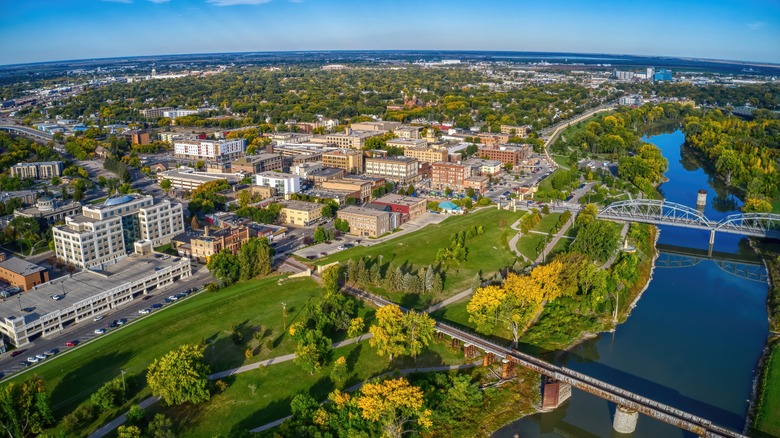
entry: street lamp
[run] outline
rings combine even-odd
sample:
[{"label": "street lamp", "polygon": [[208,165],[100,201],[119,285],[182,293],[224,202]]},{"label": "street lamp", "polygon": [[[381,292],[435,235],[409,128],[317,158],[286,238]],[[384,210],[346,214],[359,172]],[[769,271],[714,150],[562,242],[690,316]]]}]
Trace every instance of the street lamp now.
[{"label": "street lamp", "polygon": [[283,312],[283,330],[286,330],[286,315],[287,317],[286,308],[286,303],[284,302],[282,302]]}]

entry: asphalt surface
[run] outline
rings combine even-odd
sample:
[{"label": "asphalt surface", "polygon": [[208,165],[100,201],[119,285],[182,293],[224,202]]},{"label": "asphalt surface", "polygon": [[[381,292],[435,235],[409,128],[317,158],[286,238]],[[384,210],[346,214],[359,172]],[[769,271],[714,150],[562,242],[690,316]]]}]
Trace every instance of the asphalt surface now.
[{"label": "asphalt surface", "polygon": [[[200,289],[202,285],[209,282],[213,278],[203,265],[194,265],[192,275],[164,288],[154,290],[150,298],[144,301],[140,298],[103,314],[104,318],[99,321],[88,320],[72,324],[56,334],[52,334],[46,337],[39,337],[32,342],[20,348],[21,352],[14,357],[11,356],[13,352],[4,353],[0,359],[0,372],[6,377],[25,369],[35,369],[34,364],[24,368],[19,364],[28,358],[52,349],[59,349],[59,354],[42,361],[40,363],[57,360],[58,356],[64,352],[77,347],[66,347],[66,342],[77,340],[79,345],[94,338],[107,336],[111,333],[147,315],[139,314],[138,311],[154,304],[162,304],[167,297],[191,288]],[[111,329],[107,329],[108,323],[123,318],[128,322],[123,326]],[[98,328],[106,328],[106,334],[100,335],[93,333]],[[164,307],[175,305],[183,300],[179,300],[173,303],[164,305]],[[149,314],[154,314],[154,310]]]}]

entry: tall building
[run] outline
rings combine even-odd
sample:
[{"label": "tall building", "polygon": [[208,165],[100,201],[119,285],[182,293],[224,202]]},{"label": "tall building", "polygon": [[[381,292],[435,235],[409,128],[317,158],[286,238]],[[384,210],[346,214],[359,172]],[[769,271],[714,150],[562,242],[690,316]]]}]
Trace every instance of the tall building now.
[{"label": "tall building", "polygon": [[432,163],[442,161],[447,161],[448,157],[448,150],[444,148],[439,149],[423,147],[421,148],[410,148],[404,149],[404,156],[412,158],[415,158],[421,162]]},{"label": "tall building", "polygon": [[344,169],[346,172],[355,174],[363,172],[363,155],[360,150],[339,149],[333,151],[322,153],[322,162],[324,166]]},{"label": "tall building", "polygon": [[152,118],[156,119],[157,118],[164,117],[165,112],[173,110],[173,107],[162,107],[160,108],[156,108],[144,109],[140,110],[141,115],[146,118]]},{"label": "tall building", "polygon": [[473,175],[473,167],[471,166],[457,163],[437,162],[431,165],[431,188],[435,190],[444,190],[448,188],[454,191],[462,191],[464,188],[464,181]]},{"label": "tall building", "polygon": [[43,179],[49,179],[55,176],[62,176],[63,164],[61,161],[53,161],[51,162],[43,162],[19,163],[11,167],[11,175],[24,179],[24,178]]},{"label": "tall building", "polygon": [[478,149],[479,156],[491,160],[497,160],[504,164],[511,164],[513,167],[519,165],[521,161],[530,156],[533,150],[532,146],[527,144],[522,145],[514,144],[506,144],[494,147],[482,147]]},{"label": "tall building", "polygon": [[116,195],[106,200],[103,204],[84,206],[81,214],[65,218],[65,225],[52,227],[56,254],[59,259],[83,268],[87,268],[116,261],[123,258],[134,250],[134,243],[138,241],[148,241],[155,247],[169,242],[172,237],[183,232],[184,228],[181,204],[172,203],[168,200],[155,201],[151,195]]},{"label": "tall building", "polygon": [[365,159],[365,174],[369,176],[379,176],[403,185],[416,182],[419,178],[418,169],[418,160],[413,158],[405,157],[371,157]]},{"label": "tall building", "polygon": [[174,157],[197,160],[224,162],[238,158],[244,155],[246,147],[246,139],[224,140],[175,140],[174,145]]}]

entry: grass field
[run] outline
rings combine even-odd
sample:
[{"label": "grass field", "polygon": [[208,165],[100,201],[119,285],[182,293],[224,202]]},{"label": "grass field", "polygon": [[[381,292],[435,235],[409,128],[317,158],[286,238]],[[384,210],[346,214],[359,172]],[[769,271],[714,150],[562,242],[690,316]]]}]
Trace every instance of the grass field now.
[{"label": "grass field", "polygon": [[[115,332],[41,365],[32,372],[12,379],[17,381],[34,373],[41,376],[45,381],[55,415],[59,419],[74,409],[105,382],[119,375],[123,369],[129,379],[139,382],[135,402],[149,395],[142,375],[152,360],[183,344],[207,341],[206,359],[214,372],[295,351],[293,343],[282,328],[282,301],[286,302],[288,312],[287,325],[303,317],[305,305],[320,294],[318,285],[310,279],[288,280],[282,288],[276,285],[278,277],[246,282],[212,293],[202,293],[127,326]],[[266,335],[261,348],[249,361],[244,356],[245,345],[236,345],[231,338],[232,324],[239,324],[246,340],[262,326]],[[121,409],[96,421],[95,427],[102,420],[118,413]]]},{"label": "grass field", "polygon": [[418,231],[369,247],[360,246],[322,258],[317,263],[322,265],[334,262],[344,262],[351,258],[383,256],[383,263],[389,262],[393,265],[410,265],[421,267],[431,264],[440,248],[449,246],[451,235],[476,226],[483,226],[485,231],[483,235],[467,239],[468,257],[465,262],[450,262],[441,268],[445,273],[444,291],[441,296],[409,294],[390,294],[380,290],[375,291],[403,305],[420,309],[468,288],[476,273],[482,272],[485,277],[504,267],[512,265],[516,258],[509,249],[507,242],[515,232],[509,226],[525,213],[487,208],[468,215],[450,217],[439,224],[430,225]]},{"label": "grass field", "polygon": [[[322,402],[335,387],[329,376],[332,365],[332,361],[317,373],[310,375],[292,362],[285,362],[234,376],[227,381],[230,385],[224,392],[214,395],[210,401],[198,406],[184,406],[172,408],[157,405],[151,409],[155,412],[162,412],[173,419],[179,436],[198,437],[231,436],[290,415],[290,401],[298,392],[307,392]],[[350,372],[346,387],[393,370],[464,363],[463,352],[453,350],[436,341],[415,360],[409,357],[403,357],[392,361],[377,355],[367,341],[333,350],[332,360],[342,356],[346,357]]]},{"label": "grass field", "polygon": [[[532,260],[536,259],[541,252],[540,249],[545,243],[550,241],[553,237],[552,235],[548,236],[536,233],[527,233],[518,240],[518,250],[527,257]],[[532,230],[544,233],[552,233],[553,228],[557,223],[562,213],[550,213],[552,214],[545,215]]]},{"label": "grass field", "polygon": [[780,436],[780,342],[776,341],[773,346],[764,372],[761,397],[758,405],[755,419],[753,423],[753,427],[760,432],[769,436]]}]

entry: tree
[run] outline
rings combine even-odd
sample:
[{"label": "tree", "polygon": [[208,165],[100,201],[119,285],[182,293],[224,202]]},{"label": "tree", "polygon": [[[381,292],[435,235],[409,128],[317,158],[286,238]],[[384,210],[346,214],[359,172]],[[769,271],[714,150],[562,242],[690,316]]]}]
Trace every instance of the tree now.
[{"label": "tree", "polygon": [[151,438],[174,438],[175,436],[173,432],[173,424],[172,420],[164,415],[158,412],[148,426],[148,432]]},{"label": "tree", "polygon": [[120,425],[117,430],[117,438],[142,438],[142,432],[138,426],[130,425],[131,426]]},{"label": "tree", "polygon": [[399,438],[409,432],[414,422],[421,428],[426,429],[432,425],[431,418],[431,411],[423,408],[423,392],[420,388],[413,386],[404,378],[390,379],[375,383],[366,383],[362,388],[357,403],[363,418],[381,425],[386,435],[395,438]]},{"label": "tree", "polygon": [[170,180],[168,179],[163,179],[160,183],[161,188],[167,193],[169,192],[172,187],[172,184]]},{"label": "tree", "polygon": [[317,243],[321,243],[325,241],[326,241],[326,234],[324,228],[320,226],[317,226],[314,232],[314,242]]},{"label": "tree", "polygon": [[377,348],[377,353],[381,356],[388,355],[391,361],[395,356],[402,355],[406,352],[405,343],[406,341],[402,323],[403,319],[403,314],[400,308],[395,305],[386,305],[376,310],[376,324],[372,325],[369,329],[373,336],[369,341],[370,345]]},{"label": "tree", "polygon": [[365,323],[362,317],[357,317],[350,320],[347,336],[349,338],[354,338],[359,336],[363,334],[365,327]]},{"label": "tree", "polygon": [[204,362],[203,346],[194,344],[185,344],[162,357],[154,360],[147,370],[147,381],[153,395],[158,396],[169,405],[180,405],[186,403],[198,404],[209,400],[210,394],[208,387],[208,367]]},{"label": "tree", "polygon": [[403,325],[407,344],[406,349],[406,353],[416,358],[430,342],[433,338],[435,331],[435,322],[428,314],[411,311],[403,315]]},{"label": "tree", "polygon": [[581,226],[574,241],[570,247],[571,251],[579,252],[584,254],[597,261],[605,261],[617,250],[619,243],[619,232],[611,223],[597,220],[585,224]]},{"label": "tree", "polygon": [[193,215],[191,219],[191,228],[194,230],[198,230],[200,226],[198,219],[196,215]]},{"label": "tree", "polygon": [[336,209],[333,205],[329,204],[325,204],[322,208],[321,213],[322,217],[328,218],[329,219],[334,217],[336,213]]},{"label": "tree", "polygon": [[346,380],[348,371],[347,366],[347,361],[345,357],[341,356],[335,361],[332,369],[330,375],[332,381],[337,384],[337,387],[342,387]]},{"label": "tree", "polygon": [[339,289],[339,283],[340,267],[337,265],[333,265],[326,269],[322,276],[322,285],[326,295],[337,293]]},{"label": "tree", "polygon": [[298,344],[296,351],[296,357],[293,362],[312,375],[319,370],[331,351],[332,343],[330,339],[323,335],[319,329],[308,329],[301,323],[297,323],[290,326],[289,332]]},{"label": "tree", "polygon": [[145,414],[143,409],[137,404],[133,404],[128,411],[126,415],[127,423],[131,425],[138,425],[144,418]]},{"label": "tree", "polygon": [[238,204],[240,208],[246,207],[250,204],[252,196],[249,190],[243,190],[238,193],[237,198]]},{"label": "tree", "polygon": [[595,221],[597,217],[598,213],[598,207],[594,204],[586,204],[579,212],[575,222],[579,225],[584,225],[591,222]]},{"label": "tree", "polygon": [[44,389],[44,382],[39,376],[33,376],[19,383],[15,382],[7,383],[0,389],[0,426],[9,437],[33,437],[42,434],[46,428],[54,422],[54,418],[50,409],[47,395]]},{"label": "tree", "polygon": [[207,265],[209,272],[217,279],[228,285],[235,283],[240,278],[240,267],[238,257],[229,250],[225,248],[218,253],[210,256]]},{"label": "tree", "polygon": [[118,377],[106,383],[97,391],[91,395],[90,399],[95,407],[102,411],[107,411],[115,408],[120,405],[125,399],[124,381],[122,377]]},{"label": "tree", "polygon": [[748,197],[745,201],[741,209],[744,213],[768,213],[772,211],[772,204],[765,199],[759,198]]}]

